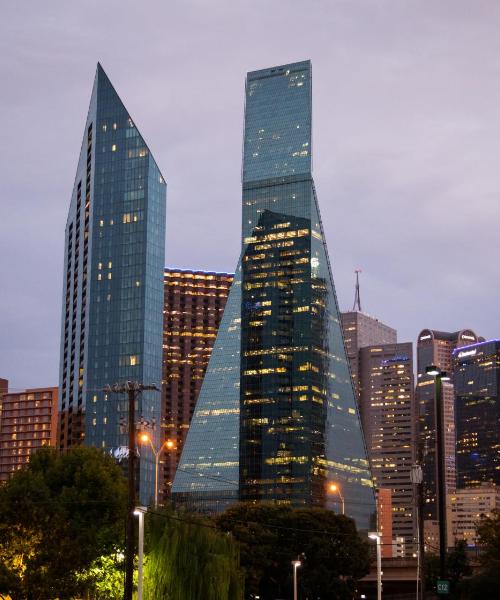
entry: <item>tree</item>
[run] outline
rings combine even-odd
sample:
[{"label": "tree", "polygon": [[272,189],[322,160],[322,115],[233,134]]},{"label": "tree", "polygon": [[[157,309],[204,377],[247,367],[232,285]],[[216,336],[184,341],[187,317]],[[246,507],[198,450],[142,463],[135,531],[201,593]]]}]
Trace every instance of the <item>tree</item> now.
[{"label": "tree", "polygon": [[447,555],[447,572],[451,587],[451,591],[453,595],[457,594],[460,588],[460,584],[463,578],[471,575],[472,571],[468,559],[466,551],[467,545],[465,540],[457,540],[455,546]]},{"label": "tree", "polygon": [[82,583],[77,574],[87,569],[100,557],[112,554],[123,542],[127,492],[126,483],[121,470],[108,455],[94,448],[80,447],[60,456],[54,449],[43,449],[32,456],[26,468],[15,473],[0,491],[0,557],[5,569],[0,577],[0,591],[9,592],[12,598],[45,599],[60,597],[68,598],[81,590]]},{"label": "tree", "polygon": [[490,517],[483,517],[478,526],[477,531],[479,540],[481,569],[479,573],[468,580],[464,581],[460,588],[462,592],[462,598],[467,598],[467,600],[484,600],[487,598],[493,598],[498,596],[500,588],[500,511],[495,509]]},{"label": "tree", "polygon": [[157,600],[165,598],[172,600],[243,600],[243,574],[239,566],[239,555],[238,548],[232,538],[216,530],[214,523],[207,519],[185,514],[177,514],[166,510],[162,513],[147,516],[146,521],[147,556],[145,567],[144,596],[147,600]]},{"label": "tree", "polygon": [[479,540],[479,545],[481,549],[481,563],[483,568],[493,570],[500,568],[500,510],[493,510],[491,517],[484,517],[480,522],[477,529]]},{"label": "tree", "polygon": [[256,504],[242,503],[230,508],[216,519],[217,525],[223,532],[229,532],[240,544],[241,564],[245,571],[245,585],[247,597],[258,596],[263,600],[292,596],[292,568],[291,561],[300,556],[302,564],[300,569],[299,586],[301,597],[349,599],[353,597],[356,581],[369,572],[369,559],[368,544],[361,539],[352,519],[321,508],[294,508],[264,503]]}]

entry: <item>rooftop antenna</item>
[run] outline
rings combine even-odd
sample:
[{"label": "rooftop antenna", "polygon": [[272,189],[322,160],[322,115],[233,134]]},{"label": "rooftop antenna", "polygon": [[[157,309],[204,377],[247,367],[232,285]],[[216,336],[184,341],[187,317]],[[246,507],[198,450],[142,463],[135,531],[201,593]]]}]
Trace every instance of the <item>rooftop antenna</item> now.
[{"label": "rooftop antenna", "polygon": [[360,299],[360,295],[359,274],[363,271],[359,268],[355,269],[356,278],[355,295],[352,311],[356,311],[362,312]]}]

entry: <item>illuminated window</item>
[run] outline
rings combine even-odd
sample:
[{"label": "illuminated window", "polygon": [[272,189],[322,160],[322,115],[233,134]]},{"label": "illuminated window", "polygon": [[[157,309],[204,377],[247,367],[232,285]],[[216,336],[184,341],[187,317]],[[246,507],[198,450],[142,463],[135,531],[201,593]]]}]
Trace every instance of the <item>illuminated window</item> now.
[{"label": "illuminated window", "polygon": [[112,151],[115,152],[117,148],[116,144],[113,144],[112,147]]}]

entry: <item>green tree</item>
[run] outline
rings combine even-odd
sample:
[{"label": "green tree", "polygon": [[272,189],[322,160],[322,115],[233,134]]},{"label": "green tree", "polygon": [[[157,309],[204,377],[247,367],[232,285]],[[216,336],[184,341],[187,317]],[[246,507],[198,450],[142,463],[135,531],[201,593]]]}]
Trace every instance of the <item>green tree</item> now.
[{"label": "green tree", "polygon": [[167,510],[159,515],[147,515],[146,520],[147,556],[145,566],[144,595],[146,600],[243,600],[243,574],[239,566],[239,554],[237,545],[230,537],[216,530],[214,524],[210,520],[185,514],[179,515]]},{"label": "green tree", "polygon": [[480,522],[477,528],[479,543],[481,550],[481,563],[484,568],[494,570],[500,568],[500,510],[493,510],[491,517],[484,517]]},{"label": "green tree", "polygon": [[77,574],[86,570],[100,557],[112,554],[123,541],[127,491],[126,483],[121,470],[110,457],[97,449],[82,447],[61,455],[50,449],[43,449],[32,456],[26,468],[14,474],[4,487],[0,488],[0,561],[5,567],[0,576],[0,591],[9,592],[13,599],[48,599],[61,597],[68,598],[81,591],[82,583]]},{"label": "green tree", "polygon": [[500,511],[495,510],[490,517],[484,517],[480,522],[477,528],[480,552],[480,562],[481,568],[479,573],[468,580],[464,580],[460,588],[462,592],[462,598],[469,600],[484,600],[497,597],[500,593]]},{"label": "green tree", "polygon": [[223,532],[229,532],[240,544],[241,564],[245,571],[245,584],[247,597],[258,595],[263,600],[286,597],[290,597],[292,593],[292,561],[300,555],[302,563],[300,570],[299,587],[301,596],[310,598],[327,597],[342,599],[352,598],[357,580],[369,572],[369,557],[368,544],[359,536],[353,520],[324,509],[316,508],[293,508],[263,503],[257,505],[243,503],[230,508],[217,518],[217,525]]}]

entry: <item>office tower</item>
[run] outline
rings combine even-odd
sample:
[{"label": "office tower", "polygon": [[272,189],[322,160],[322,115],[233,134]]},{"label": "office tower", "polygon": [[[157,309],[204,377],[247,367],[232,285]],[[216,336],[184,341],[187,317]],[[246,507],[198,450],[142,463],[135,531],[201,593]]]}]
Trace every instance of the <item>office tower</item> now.
[{"label": "office tower", "polygon": [[447,543],[449,548],[454,547],[457,540],[465,540],[469,547],[478,545],[477,527],[482,518],[488,517],[492,516],[492,512],[496,510],[500,510],[500,488],[493,484],[483,483],[478,486],[473,488],[458,489],[448,496],[447,509],[447,514],[448,532]]},{"label": "office tower", "polygon": [[[98,64],[93,88],[66,226],[60,370],[60,445],[64,450],[82,442],[119,455],[128,443],[127,432],[123,424],[128,414],[127,396],[104,391],[105,386],[126,381],[160,385],[162,362],[162,324],[166,191],[166,184],[144,140],[101,66]],[[137,417],[152,425],[160,422],[161,393],[146,390],[138,396]],[[150,453],[142,452],[139,462],[140,500],[145,504],[154,493],[154,465]],[[155,442],[159,442],[159,426],[154,429]]]},{"label": "office tower", "polygon": [[[436,537],[437,528],[436,451],[436,423],[435,388],[434,377],[426,374],[426,367],[433,365],[452,376],[452,352],[457,348],[477,341],[477,336],[473,331],[466,329],[451,333],[425,329],[420,332],[417,341],[417,375],[416,398],[418,409],[419,432],[418,439],[417,457],[422,464],[423,478],[425,537],[427,542],[433,544]],[[456,487],[455,441],[454,391],[452,381],[442,383],[442,412],[444,439],[445,473],[445,484],[446,494],[453,492]]]},{"label": "office tower", "polygon": [[343,341],[338,308],[311,171],[311,64],[307,61],[248,73],[246,84],[243,183],[242,253],[196,408],[173,486],[176,499],[210,502],[210,509],[219,509],[238,498],[253,501],[266,500],[298,506],[311,505],[334,507],[336,499],[327,495],[327,483],[333,481],[342,486],[346,511],[365,529],[375,508],[369,470]]},{"label": "office tower", "polygon": [[53,387],[28,389],[21,392],[7,392],[4,385],[4,392],[0,397],[0,485],[8,480],[12,473],[26,465],[31,455],[43,446],[51,446],[55,447],[57,442],[58,388]]},{"label": "office tower", "polygon": [[362,312],[355,310],[341,313],[341,319],[346,349],[350,365],[354,385],[359,398],[360,389],[359,374],[360,369],[359,360],[359,353],[360,349],[368,346],[386,344],[393,344],[397,343],[397,331],[381,322],[377,319]]},{"label": "office tower", "polygon": [[458,488],[478,486],[482,483],[493,483],[500,486],[500,428],[500,340],[492,340],[457,348],[453,353],[454,365],[456,436],[457,480]]},{"label": "office tower", "polygon": [[0,395],[8,392],[8,380],[6,379],[0,378]]},{"label": "office tower", "polygon": [[174,450],[166,452],[163,458],[164,468],[164,492],[169,496],[176,469],[189,427],[204,376],[215,340],[233,278],[232,274],[166,268],[164,272],[164,318],[163,341],[163,395],[162,399],[163,427],[162,438],[174,441]]},{"label": "office tower", "polygon": [[416,409],[414,395],[413,352],[411,343],[397,343],[362,348],[359,353],[360,379],[363,383],[360,395],[360,411],[375,488],[390,489],[392,493],[392,535],[404,539],[405,552],[411,555],[415,550],[415,537],[414,492],[410,477],[411,467],[415,459],[414,451],[416,434],[415,427]]}]

